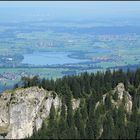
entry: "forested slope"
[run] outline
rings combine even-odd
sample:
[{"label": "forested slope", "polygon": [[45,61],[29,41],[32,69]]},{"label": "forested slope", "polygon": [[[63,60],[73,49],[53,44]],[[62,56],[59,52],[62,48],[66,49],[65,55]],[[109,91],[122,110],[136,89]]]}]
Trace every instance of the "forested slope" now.
[{"label": "forested slope", "polygon": [[[38,132],[34,132],[34,135],[30,138],[38,139],[36,138],[55,139],[109,139],[136,139],[140,138],[140,76],[140,68],[135,71],[130,71],[124,72],[121,70],[111,72],[109,69],[105,73],[101,72],[93,73],[90,74],[86,72],[80,75],[76,76],[66,76],[60,79],[55,80],[57,81],[51,80],[41,79],[37,76],[30,78],[24,76],[21,80],[20,86],[22,85],[24,88],[32,86],[38,86],[48,90],[53,90],[60,96],[62,100],[62,106],[59,115],[52,104],[50,113],[49,118],[45,120],[42,127]],[[80,104],[78,109],[74,110],[72,108],[72,104],[71,100],[74,98],[80,99]],[[118,88],[122,88],[121,90],[117,90]],[[20,85],[15,85],[16,88]]]}]

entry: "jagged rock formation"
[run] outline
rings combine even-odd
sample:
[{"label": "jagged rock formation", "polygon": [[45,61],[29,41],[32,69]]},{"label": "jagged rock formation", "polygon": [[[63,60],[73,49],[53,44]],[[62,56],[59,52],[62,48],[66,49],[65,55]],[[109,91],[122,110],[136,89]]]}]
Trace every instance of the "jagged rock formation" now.
[{"label": "jagged rock formation", "polygon": [[[54,91],[47,91],[41,88],[41,89],[37,87],[30,87],[30,88],[23,89],[25,88],[14,90],[16,91],[8,91],[6,92],[1,94],[0,101],[0,138],[11,139],[20,139],[25,138],[32,135],[34,130],[38,130],[42,125],[43,120],[49,116],[50,110],[52,103],[53,103],[56,109],[60,108],[61,106],[61,100]],[[73,104],[73,108],[77,108],[79,104],[80,103],[74,101]]]},{"label": "jagged rock formation", "polygon": [[72,102],[72,106],[73,110],[74,110],[79,107],[80,103],[80,100],[78,99],[74,99],[73,97]]},{"label": "jagged rock formation", "polygon": [[[123,102],[124,106],[124,107],[127,113],[131,113],[132,111],[132,98],[128,92],[129,91],[126,91],[123,83],[118,83],[118,85],[114,88],[115,89],[111,91],[103,95],[103,96],[102,100],[97,102],[95,108],[95,113],[96,111],[101,105],[104,106],[107,104],[106,101],[107,98],[109,98],[111,102],[113,108],[114,108],[118,109]],[[101,122],[100,129],[100,130],[98,138],[100,138],[104,130],[103,131],[103,126]]]},{"label": "jagged rock formation", "polygon": [[[59,113],[61,105],[61,100],[58,96],[54,91],[47,91],[41,88],[35,87],[32,87],[28,88],[20,88],[15,90],[3,92],[0,96],[0,139],[20,139],[25,138],[32,135],[34,130],[38,130],[41,128],[43,121],[44,120],[49,116],[50,110],[52,103],[53,103],[55,107],[58,112]],[[101,105],[106,107],[106,100],[109,96],[110,102],[111,100],[112,107],[117,108],[115,109],[119,108],[122,103],[124,103],[124,106],[127,113],[131,113],[132,109],[132,100],[130,94],[126,91],[123,83],[119,83],[113,90],[103,95],[103,99],[96,103],[95,109],[95,113]],[[80,101],[81,100],[72,99],[72,103],[73,109],[75,109],[79,107]],[[103,131],[102,118],[99,132],[99,136],[96,138],[100,138],[104,130]],[[103,113],[102,117],[107,113]]]},{"label": "jagged rock formation", "polygon": [[123,83],[119,83],[115,89],[114,92],[117,92],[118,96],[118,100],[117,101],[119,101],[119,100],[122,101],[123,99],[124,97],[125,99],[125,108],[127,112],[131,113],[132,109],[132,98],[128,92],[126,91],[125,90],[124,84]]},{"label": "jagged rock formation", "polygon": [[[105,100],[108,94],[109,96],[110,94],[112,105],[117,108],[119,107],[120,103],[122,103],[122,102],[125,97],[125,108],[127,112],[131,113],[132,109],[132,98],[128,92],[129,91],[125,91],[125,88],[123,83],[118,83],[118,85],[113,89],[115,90],[110,91],[110,92],[103,95],[103,97],[102,101],[97,102],[95,107],[95,111],[101,102],[104,104],[105,104]],[[115,96],[116,96],[116,99],[112,98]]]}]

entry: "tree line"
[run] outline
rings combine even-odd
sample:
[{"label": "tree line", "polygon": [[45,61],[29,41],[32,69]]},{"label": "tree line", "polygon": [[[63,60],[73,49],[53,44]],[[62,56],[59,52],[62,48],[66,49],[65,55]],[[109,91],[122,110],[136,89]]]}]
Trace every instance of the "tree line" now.
[{"label": "tree line", "polygon": [[[62,101],[60,116],[52,103],[49,117],[43,123],[42,128],[38,132],[34,132],[33,136],[27,139],[99,139],[97,138],[104,139],[139,139],[140,137],[140,76],[140,68],[135,71],[130,71],[129,69],[126,71],[120,70],[112,71],[108,70],[105,72],[89,73],[85,72],[79,75],[67,76],[60,78],[55,81],[53,79],[49,80],[44,78],[42,79],[37,76],[31,78],[27,77],[22,77],[21,80],[20,86],[25,88],[33,86],[38,86],[43,88],[47,90],[54,90],[61,97]],[[112,107],[110,98],[110,94],[105,100],[105,104],[101,104],[95,112],[95,106],[98,101],[102,99],[102,95],[108,92],[114,88],[119,82],[123,82],[126,89],[132,97],[133,103],[132,113],[127,113],[124,108],[124,100],[118,109]],[[71,99],[73,98],[80,99],[80,105],[78,109],[74,110],[72,108],[72,104]],[[104,131],[101,134],[101,125]],[[18,83],[15,87],[16,89],[19,85]]]}]

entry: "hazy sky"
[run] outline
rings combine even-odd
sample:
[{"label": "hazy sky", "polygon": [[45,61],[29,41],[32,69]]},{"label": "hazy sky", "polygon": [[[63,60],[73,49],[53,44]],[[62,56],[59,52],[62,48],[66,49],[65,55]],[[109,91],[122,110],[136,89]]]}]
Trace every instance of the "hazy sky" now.
[{"label": "hazy sky", "polygon": [[75,19],[84,20],[88,19],[88,20],[96,18],[103,18],[130,17],[140,17],[140,2],[136,1],[122,1],[124,2],[118,1],[78,1],[51,1],[40,1],[42,2],[36,1],[9,1],[0,1],[0,20],[16,20],[20,19],[22,20],[27,19],[31,19],[35,17],[41,18],[45,18],[46,17],[52,19]]}]

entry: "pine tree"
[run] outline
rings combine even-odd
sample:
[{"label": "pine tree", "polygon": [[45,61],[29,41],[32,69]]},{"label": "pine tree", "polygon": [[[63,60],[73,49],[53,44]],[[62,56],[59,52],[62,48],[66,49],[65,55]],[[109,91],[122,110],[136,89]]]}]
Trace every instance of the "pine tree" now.
[{"label": "pine tree", "polygon": [[55,110],[55,106],[54,108],[53,102],[50,110],[49,119],[49,120],[46,132],[47,139],[58,139],[58,134],[57,129],[58,125],[55,117],[56,115]]},{"label": "pine tree", "polygon": [[80,136],[80,138],[85,138],[85,132],[84,123],[82,119],[82,117],[80,113],[80,109],[77,109],[75,113],[74,120],[75,118],[75,124],[79,132]]},{"label": "pine tree", "polygon": [[72,83],[73,81],[72,86],[72,88],[71,88],[74,98],[78,98],[82,96],[81,95],[80,85],[77,81],[76,79],[73,79]]},{"label": "pine tree", "polygon": [[93,126],[92,122],[93,124],[93,122],[91,118],[90,117],[87,121],[86,126],[86,131],[85,129],[86,133],[86,139],[94,139],[94,132],[92,124]]},{"label": "pine tree", "polygon": [[106,115],[105,119],[104,120],[103,127],[103,131],[102,138],[107,139],[114,139],[115,138],[114,135],[114,126],[113,119],[110,112],[109,111]]},{"label": "pine tree", "polygon": [[46,82],[45,78],[44,77],[41,82],[42,87],[45,89],[47,88],[46,85],[47,87]]},{"label": "pine tree", "polygon": [[87,109],[87,104],[85,100],[83,99],[81,99],[80,106],[80,110],[81,116],[83,121],[86,122],[88,116]]},{"label": "pine tree", "polygon": [[112,93],[110,93],[106,95],[105,102],[105,106],[106,110],[111,109],[112,109],[111,96],[110,94]]},{"label": "pine tree", "polygon": [[118,109],[118,115],[117,119],[116,126],[118,133],[118,138],[121,139],[125,139],[126,137],[126,132],[125,125],[126,127],[125,121],[125,117],[126,117],[125,113],[125,109],[123,103]]},{"label": "pine tree", "polygon": [[64,119],[65,121],[66,117],[66,109],[65,96],[62,96],[62,101],[61,112],[60,117]]}]

